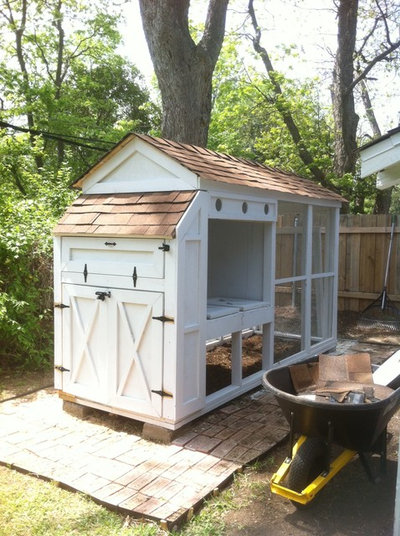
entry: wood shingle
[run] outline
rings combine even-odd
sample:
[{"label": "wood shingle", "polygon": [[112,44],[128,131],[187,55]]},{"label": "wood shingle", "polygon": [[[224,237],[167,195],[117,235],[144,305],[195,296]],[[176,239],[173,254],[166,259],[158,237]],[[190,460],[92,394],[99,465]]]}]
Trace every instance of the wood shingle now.
[{"label": "wood shingle", "polygon": [[321,199],[339,202],[347,202],[342,196],[312,181],[291,173],[263,165],[259,163],[242,158],[235,157],[203,148],[142,134],[129,134],[87,172],[74,183],[75,187],[80,188],[89,175],[115,154],[122,149],[131,141],[137,138],[157,149],[177,162],[187,169],[196,174],[199,178],[238,186],[246,186],[283,194],[288,193],[315,199]]},{"label": "wood shingle", "polygon": [[196,191],[184,192],[154,192],[139,194],[126,194],[82,195],[70,206],[54,230],[54,235],[85,235],[112,236],[121,235],[133,237],[138,236],[158,237],[163,238],[173,237],[176,226],[196,195]]}]

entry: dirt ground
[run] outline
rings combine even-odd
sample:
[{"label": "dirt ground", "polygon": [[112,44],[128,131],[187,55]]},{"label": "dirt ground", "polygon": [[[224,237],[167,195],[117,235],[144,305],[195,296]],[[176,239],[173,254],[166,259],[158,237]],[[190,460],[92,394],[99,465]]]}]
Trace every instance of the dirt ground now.
[{"label": "dirt ground", "polygon": [[[270,467],[248,475],[253,489],[259,486],[257,495],[248,505],[229,512],[225,519],[227,526],[226,534],[230,536],[377,536],[392,536],[393,530],[397,461],[397,449],[400,426],[400,417],[398,413],[391,421],[388,432],[393,436],[388,445],[387,475],[379,482],[374,484],[369,481],[357,457],[336,476],[317,497],[311,507],[306,510],[299,510],[289,501],[270,492],[269,479],[287,455],[287,443],[273,450]],[[374,458],[374,469],[377,469],[378,460]]]},{"label": "dirt ground", "polygon": [[[308,509],[299,510],[288,500],[271,493],[269,486],[269,480],[288,454],[288,441],[277,447],[261,462],[259,470],[255,471],[249,468],[247,474],[249,489],[254,490],[251,502],[247,504],[244,496],[237,499],[243,501],[243,505],[225,515],[228,536],[392,536],[393,532],[398,450],[398,443],[400,431],[400,411],[391,420],[388,427],[389,437],[387,459],[387,473],[379,482],[373,483],[369,480],[357,456],[319,493],[316,499]],[[400,333],[387,330],[368,328],[360,328],[357,313],[340,313],[338,320],[338,336],[342,339],[351,339],[359,342],[360,350],[365,351],[372,350],[374,362],[380,362],[380,356],[390,356],[400,345]],[[375,472],[379,472],[379,457],[373,457],[372,466]]]},{"label": "dirt ground", "polygon": [[11,370],[13,369],[0,370],[0,402],[33,392],[43,388],[53,386],[53,369],[46,370],[34,371]]},{"label": "dirt ground", "polygon": [[[306,510],[298,510],[290,501],[270,493],[269,480],[287,455],[288,449],[287,441],[277,447],[257,464],[245,469],[246,486],[242,486],[235,494],[234,501],[235,507],[223,516],[227,527],[225,534],[231,536],[392,536],[393,530],[398,445],[400,429],[400,413],[398,412],[392,419],[389,425],[388,463],[386,476],[377,483],[373,484],[368,479],[357,457],[336,476],[319,495],[311,507]],[[358,340],[363,350],[371,348],[378,362],[380,356],[391,355],[400,345],[400,333],[378,329],[360,329],[357,315],[341,313],[338,319],[338,335],[340,339]],[[0,374],[0,401],[52,384],[52,371],[29,372],[7,371],[2,370]],[[244,366],[250,374],[253,366],[258,368],[259,342],[256,338],[248,341],[249,351],[248,361],[244,362]],[[373,461],[376,466],[378,462],[376,456]]]}]

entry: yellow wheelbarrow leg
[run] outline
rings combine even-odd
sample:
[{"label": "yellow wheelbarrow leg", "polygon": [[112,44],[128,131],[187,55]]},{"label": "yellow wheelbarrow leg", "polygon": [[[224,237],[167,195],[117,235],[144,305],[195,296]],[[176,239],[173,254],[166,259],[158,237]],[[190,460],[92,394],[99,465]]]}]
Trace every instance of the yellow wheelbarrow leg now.
[{"label": "yellow wheelbarrow leg", "polygon": [[347,449],[343,450],[341,454],[334,459],[327,474],[322,473],[318,476],[300,492],[290,489],[282,484],[290,469],[293,460],[302,444],[306,441],[307,436],[301,436],[294,446],[291,460],[288,457],[282,464],[276,473],[272,476],[270,484],[271,491],[288,499],[304,505],[313,500],[318,492],[346,465],[352,460],[357,451]]}]

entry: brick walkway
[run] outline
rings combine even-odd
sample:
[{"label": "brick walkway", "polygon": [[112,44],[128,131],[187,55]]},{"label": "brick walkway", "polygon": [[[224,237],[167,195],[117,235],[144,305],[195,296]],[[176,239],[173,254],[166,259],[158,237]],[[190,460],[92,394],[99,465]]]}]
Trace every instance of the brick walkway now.
[{"label": "brick walkway", "polygon": [[242,397],[186,426],[180,434],[168,445],[158,444],[142,439],[140,435],[141,424],[97,411],[84,421],[62,411],[62,402],[53,390],[43,390],[29,396],[0,404],[0,463],[59,482],[63,487],[88,494],[100,503],[131,515],[153,519],[170,528],[186,519],[201,505],[204,499],[229,481],[233,474],[243,466],[265,453],[287,436],[288,426],[272,396],[263,390]]},{"label": "brick walkway", "polygon": [[[65,488],[80,491],[91,496],[98,502],[127,514],[154,519],[169,529],[190,517],[206,498],[229,481],[234,473],[244,465],[264,454],[288,435],[288,426],[272,396],[262,389],[239,398],[184,427],[178,436],[168,445],[154,443],[141,438],[142,423],[101,412],[95,412],[87,419],[79,419],[62,410],[62,402],[54,391],[47,389],[28,396],[0,403],[0,463],[58,482]],[[337,344],[337,353],[364,351],[370,352],[373,362],[380,363],[399,347],[344,340]]]}]

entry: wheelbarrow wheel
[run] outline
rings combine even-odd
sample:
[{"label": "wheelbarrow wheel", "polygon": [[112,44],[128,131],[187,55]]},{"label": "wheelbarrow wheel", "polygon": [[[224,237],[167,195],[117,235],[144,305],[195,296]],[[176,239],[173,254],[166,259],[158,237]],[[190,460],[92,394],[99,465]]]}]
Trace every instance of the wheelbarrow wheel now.
[{"label": "wheelbarrow wheel", "polygon": [[[326,444],[322,439],[312,437],[308,439],[301,445],[292,461],[288,478],[288,487],[294,491],[301,493],[324,469],[326,458]],[[312,501],[306,504],[302,504],[296,501],[290,501],[299,509],[308,507],[314,502]]]}]

